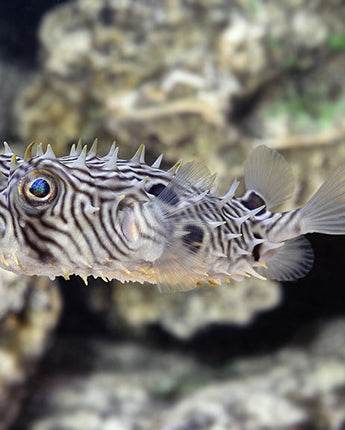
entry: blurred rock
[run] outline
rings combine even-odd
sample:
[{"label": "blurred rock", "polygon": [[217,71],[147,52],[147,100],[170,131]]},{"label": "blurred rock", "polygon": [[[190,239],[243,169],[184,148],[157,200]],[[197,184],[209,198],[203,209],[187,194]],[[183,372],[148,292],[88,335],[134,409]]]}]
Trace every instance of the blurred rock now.
[{"label": "blurred rock", "polygon": [[279,304],[281,294],[279,285],[275,282],[269,281],[263,282],[251,278],[242,283],[212,287],[197,288],[191,291],[165,294],[160,293],[157,286],[147,285],[123,284],[117,283],[112,287],[103,286],[99,280],[93,282],[94,288],[90,289],[88,297],[89,307],[104,318],[108,327],[115,331],[120,327],[128,329],[137,333],[145,332],[148,327],[154,324],[159,326],[172,335],[179,338],[188,339],[210,325],[215,324],[248,324],[260,311],[267,310]]},{"label": "blurred rock", "polygon": [[322,68],[323,59],[320,59],[320,64],[301,75],[296,79],[283,78],[270,87],[270,97],[263,98],[256,107],[243,121],[242,125],[246,134],[258,137],[268,137],[270,145],[279,150],[286,149],[297,150],[301,148],[308,149],[312,154],[318,146],[324,150],[320,153],[326,156],[325,146],[345,140],[345,123],[344,119],[345,101],[345,90],[343,80],[343,72],[345,65],[345,54],[340,54],[327,58],[327,65]]},{"label": "blurred rock", "polygon": [[56,368],[46,368],[47,372],[41,379],[37,379],[37,387],[36,394],[28,400],[15,429],[47,430],[54,428],[73,429],[118,430],[155,428],[160,421],[159,415],[177,394],[183,380],[188,385],[187,379],[192,383],[193,377],[197,377],[195,371],[200,368],[193,360],[178,354],[164,352],[132,344],[119,344],[103,341],[86,341],[70,338],[56,345],[52,354],[60,358]]},{"label": "blurred rock", "polygon": [[36,368],[38,362],[45,350],[49,341],[52,330],[55,326],[60,314],[60,302],[58,290],[51,287],[51,282],[44,278],[37,279],[17,276],[9,272],[1,271],[0,276],[0,430],[6,429],[8,424],[15,418],[28,379]]},{"label": "blurred rock", "polygon": [[[299,343],[295,343],[276,353],[230,362],[222,368],[206,367],[185,356],[172,352],[168,353],[133,344],[116,344],[103,341],[76,341],[71,338],[59,345],[60,355],[59,367],[47,368],[36,381],[35,394],[28,399],[14,430],[49,430],[53,428],[69,429],[111,430],[191,430],[244,430],[292,430],[318,429],[339,430],[345,423],[344,397],[345,389],[345,369],[343,364],[345,357],[345,320],[340,320],[312,328],[317,335],[311,343],[311,331],[307,330],[300,332]],[[52,364],[56,363],[57,351],[52,351]],[[77,368],[78,372],[70,371]]]},{"label": "blurred rock", "polygon": [[315,332],[320,331],[313,342],[308,347],[311,332],[300,333],[301,347],[288,347],[273,355],[245,360],[230,364],[232,378],[221,383],[202,389],[179,403],[167,413],[162,430],[180,430],[184,429],[203,430],[214,428],[218,430],[234,429],[259,430],[294,429],[299,430],[320,428],[330,430],[341,429],[345,424],[344,394],[345,380],[345,370],[343,363],[345,356],[345,320],[339,320],[320,327],[314,326]]},{"label": "blurred rock", "polygon": [[[24,141],[39,140],[57,143],[59,153],[66,152],[66,146],[80,136],[91,142],[96,135],[104,145],[116,138],[122,147],[122,156],[127,157],[140,143],[147,143],[151,158],[164,150],[169,161],[174,161],[181,156],[207,161],[208,166],[222,175],[227,173],[230,159],[235,164],[240,163],[257,138],[272,139],[272,146],[281,146],[280,138],[284,138],[296,130],[306,134],[320,130],[314,123],[322,123],[332,130],[344,115],[343,82],[339,83],[337,108],[332,111],[326,107],[334,101],[335,94],[326,90],[332,85],[333,75],[326,76],[325,90],[318,98],[319,119],[313,123],[310,103],[302,101],[316,90],[310,72],[327,70],[333,59],[344,58],[345,37],[343,31],[344,18],[339,0],[329,3],[304,0],[284,3],[240,0],[233,2],[218,0],[211,3],[201,0],[186,2],[156,1],[79,0],[57,8],[46,16],[42,23],[39,34],[41,45],[41,71],[34,83],[27,87],[17,104],[18,129]],[[297,103],[301,112],[294,124],[294,115],[289,114]],[[309,123],[300,126],[300,116],[311,116]],[[256,115],[257,103],[261,109]]]},{"label": "blurred rock", "polygon": [[21,64],[17,62],[10,62],[2,56],[0,48],[0,141],[12,139],[18,136],[14,128],[13,107],[18,96],[23,89],[24,85],[28,85],[29,78],[33,76],[33,71],[26,65]]}]

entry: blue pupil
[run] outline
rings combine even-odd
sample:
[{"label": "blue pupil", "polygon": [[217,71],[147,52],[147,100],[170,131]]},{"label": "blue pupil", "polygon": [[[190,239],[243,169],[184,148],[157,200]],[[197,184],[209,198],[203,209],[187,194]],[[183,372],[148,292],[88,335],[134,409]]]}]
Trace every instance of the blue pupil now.
[{"label": "blue pupil", "polygon": [[42,198],[46,197],[49,193],[50,191],[50,187],[48,182],[44,179],[36,179],[32,184],[29,190],[31,194],[33,194],[35,197]]}]

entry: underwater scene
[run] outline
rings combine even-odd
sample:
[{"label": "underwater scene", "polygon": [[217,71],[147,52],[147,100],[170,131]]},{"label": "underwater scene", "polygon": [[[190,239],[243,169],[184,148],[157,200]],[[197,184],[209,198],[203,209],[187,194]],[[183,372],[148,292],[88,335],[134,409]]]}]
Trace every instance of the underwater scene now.
[{"label": "underwater scene", "polygon": [[345,2],[341,0],[107,0],[4,0],[0,7],[0,139],[4,144],[0,154],[0,430],[345,430]]}]

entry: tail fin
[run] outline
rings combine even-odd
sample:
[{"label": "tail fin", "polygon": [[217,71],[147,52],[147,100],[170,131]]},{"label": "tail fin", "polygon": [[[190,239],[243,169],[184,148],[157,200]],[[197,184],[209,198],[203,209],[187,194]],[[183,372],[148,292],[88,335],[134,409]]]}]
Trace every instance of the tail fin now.
[{"label": "tail fin", "polygon": [[327,180],[323,184],[307,203],[304,207],[300,209],[301,221],[301,232],[302,234],[315,232],[327,234],[345,234],[345,167],[342,166],[337,169],[331,177]]}]

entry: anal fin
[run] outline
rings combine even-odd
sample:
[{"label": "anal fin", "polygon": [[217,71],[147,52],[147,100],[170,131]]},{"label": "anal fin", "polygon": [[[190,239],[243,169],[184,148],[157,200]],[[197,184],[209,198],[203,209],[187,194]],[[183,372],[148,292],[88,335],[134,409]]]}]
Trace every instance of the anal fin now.
[{"label": "anal fin", "polygon": [[165,252],[161,258],[154,263],[155,275],[159,290],[163,292],[187,291],[196,287],[198,282],[206,276],[206,266],[204,260],[197,255],[190,254],[187,250],[182,247],[178,239],[175,239],[175,243]]},{"label": "anal fin", "polygon": [[272,251],[262,255],[259,260],[267,265],[267,269],[263,267],[258,268],[258,272],[269,279],[280,281],[292,281],[303,277],[310,271],[313,264],[314,254],[310,242],[303,236],[286,241],[282,246],[271,250]]}]

